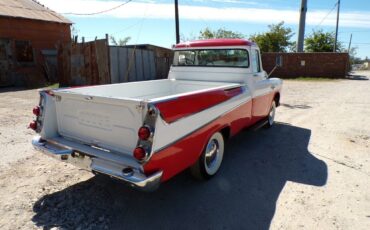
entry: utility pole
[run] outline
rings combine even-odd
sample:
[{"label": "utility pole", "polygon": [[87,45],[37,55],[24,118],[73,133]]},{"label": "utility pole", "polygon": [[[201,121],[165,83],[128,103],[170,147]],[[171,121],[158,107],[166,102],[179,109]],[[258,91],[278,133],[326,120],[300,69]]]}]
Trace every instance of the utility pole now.
[{"label": "utility pole", "polygon": [[300,16],[299,31],[297,45],[297,52],[303,52],[304,44],[305,29],[305,25],[307,9],[307,0],[302,0],[301,5]]},{"label": "utility pole", "polygon": [[178,3],[178,0],[175,0],[175,15],[176,31],[176,44],[180,43],[180,36],[179,21]]},{"label": "utility pole", "polygon": [[351,32],[350,39],[350,40],[348,48],[348,53],[350,53],[351,46],[352,42],[352,34]]},{"label": "utility pole", "polygon": [[333,52],[335,53],[337,50],[337,44],[338,32],[339,22],[340,6],[340,0],[338,0],[337,5],[337,14],[336,29],[335,36],[334,47]]}]

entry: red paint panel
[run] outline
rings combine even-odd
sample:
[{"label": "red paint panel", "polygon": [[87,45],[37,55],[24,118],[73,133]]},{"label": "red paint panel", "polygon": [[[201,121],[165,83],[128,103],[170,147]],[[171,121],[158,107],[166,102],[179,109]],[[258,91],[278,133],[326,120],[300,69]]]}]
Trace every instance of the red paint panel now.
[{"label": "red paint panel", "polygon": [[163,119],[168,123],[171,123],[179,119],[193,114],[209,108],[214,106],[227,100],[242,93],[242,89],[243,88],[239,87],[228,90],[218,90],[207,92],[195,94],[188,95],[176,98],[177,99],[156,103],[155,105],[159,110]]},{"label": "red paint panel", "polygon": [[204,40],[192,41],[184,43],[177,44],[175,47],[176,48],[183,48],[202,47],[211,47],[230,46],[251,46],[256,45],[255,43],[247,40],[241,39],[211,39],[207,40]]},{"label": "red paint panel", "polygon": [[274,92],[271,92],[271,93],[261,96],[254,98],[253,97],[253,101],[252,116],[254,121],[256,122],[266,117],[268,114],[270,110],[272,101],[274,96]]},{"label": "red paint panel", "polygon": [[144,165],[144,170],[147,175],[151,174],[159,170],[163,170],[162,182],[167,180],[194,164],[198,159],[211,135],[225,127],[230,127],[231,137],[241,130],[251,125],[251,114],[252,102],[249,101],[223,116],[214,121],[208,125],[198,130],[186,137],[180,140],[174,144],[154,154],[150,161]]}]

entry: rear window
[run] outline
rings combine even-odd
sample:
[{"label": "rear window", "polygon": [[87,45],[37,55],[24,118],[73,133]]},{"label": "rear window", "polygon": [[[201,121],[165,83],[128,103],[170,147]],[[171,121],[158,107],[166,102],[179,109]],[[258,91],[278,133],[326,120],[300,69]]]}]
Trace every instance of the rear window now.
[{"label": "rear window", "polygon": [[248,51],[243,49],[204,49],[202,50],[187,50],[175,51],[174,60],[174,66],[200,66],[205,67],[203,66],[212,67],[230,67],[249,68],[249,58]]}]

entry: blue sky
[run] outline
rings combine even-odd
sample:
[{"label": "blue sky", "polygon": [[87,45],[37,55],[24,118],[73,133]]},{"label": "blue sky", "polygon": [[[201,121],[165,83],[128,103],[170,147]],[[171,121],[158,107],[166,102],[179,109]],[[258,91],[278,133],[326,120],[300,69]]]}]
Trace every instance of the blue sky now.
[{"label": "blue sky", "polygon": [[[248,36],[252,34],[268,31],[267,25],[285,21],[286,25],[292,28],[295,34],[291,40],[297,40],[300,0],[267,0],[263,1],[251,0],[179,0],[180,22],[180,30],[183,37],[188,38],[196,37],[203,28],[208,27],[212,29],[223,28],[240,32]],[[175,32],[173,0],[133,0],[133,1],[115,10],[92,16],[78,16],[71,14],[63,14],[73,21],[80,37],[85,36],[87,41],[96,38],[103,38],[106,33],[121,38],[128,36],[132,38],[129,44],[148,43],[170,48],[175,42]],[[357,52],[360,57],[370,56],[370,0],[342,0],[339,34],[339,39],[347,48],[351,32],[353,35],[352,46],[358,48]],[[336,9],[333,9],[337,0],[308,0],[308,6],[306,36],[310,34],[313,29],[322,29],[326,31],[335,31]],[[128,0],[39,0],[39,2],[60,13],[91,13],[108,9],[119,5]]]}]

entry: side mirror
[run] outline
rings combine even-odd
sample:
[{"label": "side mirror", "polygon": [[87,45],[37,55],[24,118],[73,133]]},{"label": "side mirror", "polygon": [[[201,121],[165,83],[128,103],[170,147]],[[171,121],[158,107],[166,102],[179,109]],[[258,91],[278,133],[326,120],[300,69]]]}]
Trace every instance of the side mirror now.
[{"label": "side mirror", "polygon": [[283,65],[283,58],[280,54],[279,56],[276,56],[276,61],[275,66],[268,75],[268,79],[274,71],[278,68],[281,68]]},{"label": "side mirror", "polygon": [[282,67],[283,65],[283,57],[280,55],[276,57],[276,67]]}]

